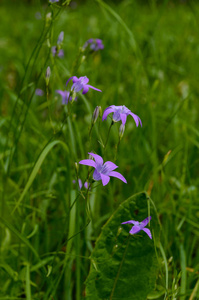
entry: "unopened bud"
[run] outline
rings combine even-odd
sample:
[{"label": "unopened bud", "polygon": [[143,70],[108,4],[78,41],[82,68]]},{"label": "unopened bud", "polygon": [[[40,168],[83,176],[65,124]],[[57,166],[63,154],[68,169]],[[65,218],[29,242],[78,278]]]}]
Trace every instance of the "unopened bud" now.
[{"label": "unopened bud", "polygon": [[52,13],[50,12],[46,14],[46,25],[48,26],[52,19]]},{"label": "unopened bud", "polygon": [[96,107],[93,113],[92,118],[92,122],[94,125],[97,120],[99,115],[99,114],[101,110],[101,106],[96,106]]},{"label": "unopened bud", "polygon": [[119,138],[121,139],[123,136],[125,129],[125,125],[121,124],[119,130]]},{"label": "unopened bud", "polygon": [[60,45],[63,41],[64,37],[64,33],[65,32],[61,31],[58,37],[57,44],[58,45]]},{"label": "unopened bud", "polygon": [[48,66],[46,72],[45,79],[46,77],[46,85],[50,84],[49,83],[49,77],[50,79],[51,71],[50,66]]},{"label": "unopened bud", "polygon": [[[73,103],[77,98],[76,96],[76,92],[72,92],[72,98],[71,102]],[[71,98],[71,97],[70,96],[70,98]]]},{"label": "unopened bud", "polygon": [[79,166],[77,162],[75,162],[75,169],[77,174],[78,174]]},{"label": "unopened bud", "polygon": [[89,159],[93,159],[93,158],[89,153]]},{"label": "unopened bud", "polygon": [[83,63],[86,58],[86,56],[84,54],[81,59],[81,63]]}]

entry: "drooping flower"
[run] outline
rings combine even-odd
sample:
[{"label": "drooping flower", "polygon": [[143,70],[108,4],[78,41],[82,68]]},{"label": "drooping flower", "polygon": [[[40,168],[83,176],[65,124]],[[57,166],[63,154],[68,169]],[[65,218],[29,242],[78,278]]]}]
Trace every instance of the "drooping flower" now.
[{"label": "drooping flower", "polygon": [[58,47],[57,46],[53,46],[51,49],[53,56],[57,56],[61,58],[64,57],[64,53],[63,49],[58,49]]},{"label": "drooping flower", "polygon": [[38,96],[43,96],[44,94],[43,90],[39,88],[38,87],[35,91],[35,94]]},{"label": "drooping flower", "polygon": [[133,235],[134,234],[135,234],[141,231],[142,230],[148,235],[151,240],[152,238],[151,231],[147,228],[144,227],[149,223],[150,219],[151,221],[151,216],[148,217],[141,222],[137,221],[131,220],[121,223],[122,224],[132,224],[134,225],[129,232],[129,233]]},{"label": "drooping flower", "polygon": [[87,84],[89,81],[89,80],[86,76],[77,78],[78,77],[74,76],[71,77],[67,80],[66,85],[66,87],[68,83],[72,78],[73,84],[71,88],[71,91],[74,92],[78,92],[82,90],[83,89],[82,95],[83,94],[84,94],[88,92],[89,88],[96,90],[100,92],[102,92],[101,90],[96,88],[92,86]]},{"label": "drooping flower", "polygon": [[83,46],[82,49],[84,50],[88,47],[91,49],[89,50],[96,51],[97,51],[101,49],[104,49],[104,46],[101,39],[96,39],[90,38],[92,39],[87,40]]},{"label": "drooping flower", "polygon": [[51,3],[59,2],[59,0],[49,0],[50,4]]},{"label": "drooping flower", "polygon": [[93,173],[93,179],[97,181],[102,180],[103,187],[104,186],[108,184],[110,180],[110,176],[115,177],[121,180],[126,183],[127,183],[126,179],[118,172],[115,172],[114,170],[119,167],[113,163],[114,162],[108,161],[104,163],[102,157],[96,154],[92,153],[87,153],[95,159],[88,159],[82,160],[78,163],[84,165],[91,166],[95,168],[95,170]]},{"label": "drooping flower", "polygon": [[[56,94],[57,92],[60,96],[61,94],[62,100],[62,104],[65,105],[63,104],[68,104],[68,100],[71,101],[72,101],[72,97],[71,95],[69,99],[70,92],[65,90],[64,91],[60,90],[56,90]],[[74,100],[75,100],[76,102],[77,98],[76,96]]]},{"label": "drooping flower", "polygon": [[105,109],[102,117],[102,121],[108,118],[106,117],[111,113],[113,113],[113,121],[116,122],[120,121],[121,120],[123,125],[125,125],[126,121],[128,115],[131,115],[133,117],[137,127],[138,127],[139,123],[140,123],[141,127],[142,125],[141,119],[138,116],[133,113],[125,106],[124,105],[120,106],[118,106],[112,105]]}]

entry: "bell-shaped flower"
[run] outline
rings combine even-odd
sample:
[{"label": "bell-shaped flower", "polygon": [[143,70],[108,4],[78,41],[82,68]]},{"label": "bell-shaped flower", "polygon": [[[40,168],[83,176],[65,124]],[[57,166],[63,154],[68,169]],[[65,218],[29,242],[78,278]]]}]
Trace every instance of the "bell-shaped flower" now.
[{"label": "bell-shaped flower", "polygon": [[151,231],[147,228],[145,228],[147,224],[148,224],[151,219],[151,216],[148,217],[141,222],[137,221],[131,220],[121,223],[122,224],[132,224],[134,225],[129,232],[131,235],[132,233],[132,235],[137,233],[141,231],[142,230],[148,235],[151,240],[152,238]]},{"label": "bell-shaped flower", "polygon": [[75,76],[71,76],[73,77],[70,77],[66,83],[66,87],[68,83],[72,78],[73,84],[71,88],[71,91],[76,93],[77,92],[81,91],[82,90],[83,90],[82,94],[84,94],[88,92],[89,88],[96,90],[100,92],[102,92],[101,90],[94,87],[88,84],[89,80],[86,76],[85,76],[78,78]]},{"label": "bell-shaped flower", "polygon": [[114,162],[108,161],[104,163],[102,157],[96,154],[92,153],[87,153],[95,159],[88,159],[82,160],[78,163],[81,164],[94,167],[95,169],[93,173],[93,179],[97,181],[102,180],[103,187],[104,186],[108,184],[110,180],[110,176],[115,177],[121,180],[126,183],[127,183],[126,179],[118,172],[114,171],[114,170],[119,167],[113,163]]},{"label": "bell-shaped flower", "polygon": [[106,117],[111,113],[113,113],[113,121],[116,122],[117,122],[121,120],[123,125],[125,125],[127,118],[128,115],[131,115],[135,121],[137,128],[140,122],[141,127],[142,125],[141,119],[138,116],[133,113],[125,106],[124,105],[120,106],[119,106],[112,105],[105,109],[102,117],[102,121],[108,118]]}]

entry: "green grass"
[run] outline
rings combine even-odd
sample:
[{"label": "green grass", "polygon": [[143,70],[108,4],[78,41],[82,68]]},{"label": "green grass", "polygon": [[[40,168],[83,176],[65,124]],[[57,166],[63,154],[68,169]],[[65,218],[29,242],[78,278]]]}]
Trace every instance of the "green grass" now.
[{"label": "green grass", "polygon": [[[160,294],[159,299],[199,299],[198,273],[199,269],[199,204],[198,200],[199,172],[199,139],[198,120],[199,70],[198,66],[199,54],[198,22],[199,6],[197,2],[164,1],[160,3],[129,0],[121,1],[117,4],[99,1],[78,1],[77,8],[41,5],[39,0],[31,5],[14,3],[1,5],[0,40],[0,129],[1,133],[0,144],[0,280],[1,284],[0,299],[83,299],[85,287],[84,283],[89,273],[91,253],[102,226],[125,199],[138,192],[146,190],[155,204],[161,225],[160,245],[156,243],[159,266],[156,282],[156,295]],[[112,104],[125,105],[141,118],[144,127],[136,127],[132,117],[128,116],[124,134],[118,149],[116,164],[127,180],[127,185],[113,177],[107,187],[97,184],[85,201],[72,181],[76,178],[75,162],[87,158],[87,153],[93,151],[103,156],[104,150],[101,143],[105,143],[111,119],[101,122],[99,118],[92,131],[90,140],[88,135],[91,122],[91,115],[97,105],[103,109]],[[91,85],[101,89],[102,93],[90,90],[68,109],[61,105],[61,98],[55,93],[55,89],[65,89],[66,80],[72,75],[89,77]],[[77,59],[80,47],[91,37],[103,39],[104,50],[89,55],[82,63]],[[118,138],[119,123],[115,123],[111,129],[104,160],[114,160]],[[63,30],[65,35],[63,47],[65,54],[64,59],[52,59],[48,42],[55,46],[59,33]],[[47,100],[46,95],[45,74],[47,66],[52,67]],[[82,180],[86,179],[88,168],[79,165],[78,174]],[[52,10],[53,21],[45,27],[45,15]],[[41,97],[35,95],[35,88],[43,88],[45,95]],[[42,19],[34,18],[37,11],[41,11]]]}]

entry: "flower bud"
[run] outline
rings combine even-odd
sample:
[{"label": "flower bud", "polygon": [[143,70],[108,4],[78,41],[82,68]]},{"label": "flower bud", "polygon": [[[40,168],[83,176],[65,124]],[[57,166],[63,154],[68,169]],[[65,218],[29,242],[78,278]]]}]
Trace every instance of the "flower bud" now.
[{"label": "flower bud", "polygon": [[48,27],[52,19],[52,13],[50,12],[46,14],[46,24]]},{"label": "flower bud", "polygon": [[48,66],[46,72],[45,79],[46,77],[46,85],[50,84],[49,83],[49,77],[50,79],[51,71],[50,66]]},{"label": "flower bud", "polygon": [[125,125],[121,124],[119,130],[119,138],[121,139],[123,136],[125,129]]},{"label": "flower bud", "polygon": [[75,162],[75,169],[77,174],[78,174],[79,168],[79,166],[77,162]]},{"label": "flower bud", "polygon": [[93,113],[92,118],[92,123],[95,124],[95,122],[96,122],[101,111],[101,106],[96,106],[96,107]]},{"label": "flower bud", "polygon": [[57,41],[57,45],[60,45],[63,41],[64,37],[64,33],[65,32],[61,31],[58,37]]}]

